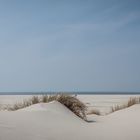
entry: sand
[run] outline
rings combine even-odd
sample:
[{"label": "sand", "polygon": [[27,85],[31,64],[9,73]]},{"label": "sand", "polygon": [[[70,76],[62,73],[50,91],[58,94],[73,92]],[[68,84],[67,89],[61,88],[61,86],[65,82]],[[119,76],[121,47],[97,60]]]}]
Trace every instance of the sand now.
[{"label": "sand", "polygon": [[[139,132],[140,128],[140,105],[135,105],[130,107],[113,113],[105,116],[89,115],[88,120],[92,121],[89,123],[85,122],[74,114],[70,110],[60,103],[55,101],[48,103],[42,103],[36,104],[20,110],[14,111],[0,111],[0,140],[140,140],[140,134]],[[107,96],[105,98],[97,96],[89,96],[78,96],[82,101],[87,102],[89,106],[92,106],[93,101],[92,99],[96,100],[96,104],[97,106],[102,104],[104,107],[106,101],[107,109],[111,100],[112,102],[111,104],[116,104],[116,102],[113,103],[113,99],[118,101],[122,103],[121,100],[126,100],[130,97],[119,96],[115,97]],[[2,99],[5,105],[7,100],[10,101],[10,96],[5,100],[4,96],[0,96],[0,102]],[[13,100],[9,103],[13,104]]]}]

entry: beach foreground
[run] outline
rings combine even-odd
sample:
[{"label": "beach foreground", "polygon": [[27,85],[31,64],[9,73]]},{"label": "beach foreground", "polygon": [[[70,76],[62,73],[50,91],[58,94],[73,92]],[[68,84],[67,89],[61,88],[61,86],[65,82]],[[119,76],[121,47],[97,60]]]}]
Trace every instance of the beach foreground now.
[{"label": "beach foreground", "polygon": [[[88,106],[88,110],[95,109],[93,108],[100,110],[101,114],[100,116],[93,114],[87,116],[88,122],[83,120],[77,116],[62,104],[56,101],[53,101],[49,103],[41,103],[37,104],[15,111],[0,111],[0,140],[59,140],[102,140],[140,140],[140,134],[139,132],[140,128],[140,105],[138,104],[125,109],[120,110],[110,114],[109,115],[110,107],[114,105],[118,105],[122,104],[128,100],[133,95],[78,95],[77,99],[78,98]],[[30,96],[24,96],[13,95],[9,96],[0,96],[0,105],[12,104],[15,102],[17,102],[29,97]]]}]

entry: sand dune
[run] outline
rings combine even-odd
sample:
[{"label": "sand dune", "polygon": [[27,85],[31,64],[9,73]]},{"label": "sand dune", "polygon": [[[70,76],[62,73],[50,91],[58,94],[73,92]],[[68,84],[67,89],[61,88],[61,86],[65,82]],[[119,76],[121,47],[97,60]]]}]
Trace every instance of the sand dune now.
[{"label": "sand dune", "polygon": [[85,127],[86,122],[85,122],[74,114],[71,111],[61,104],[55,101],[53,102],[45,104],[46,103],[44,103],[33,105],[29,107],[16,111],[1,111],[0,114],[0,140],[49,140],[62,139],[60,140],[67,139],[76,139],[82,137],[80,136],[81,134],[79,133],[84,132],[84,131],[82,127]]},{"label": "sand dune", "polygon": [[88,123],[78,117],[66,107],[57,101],[54,101],[49,103],[42,103],[36,104],[20,110],[14,111],[0,111],[0,140],[140,140],[140,134],[139,132],[140,128],[140,105],[135,105],[131,107],[121,110],[105,116],[89,115],[88,119],[92,122]]},{"label": "sand dune", "polygon": [[95,120],[94,124],[93,122],[91,128],[93,131],[93,138],[96,140],[139,140],[140,138],[140,132],[139,134],[140,126],[140,105],[135,105],[128,108],[114,112],[114,113],[104,116],[98,116],[92,115],[93,120]]}]

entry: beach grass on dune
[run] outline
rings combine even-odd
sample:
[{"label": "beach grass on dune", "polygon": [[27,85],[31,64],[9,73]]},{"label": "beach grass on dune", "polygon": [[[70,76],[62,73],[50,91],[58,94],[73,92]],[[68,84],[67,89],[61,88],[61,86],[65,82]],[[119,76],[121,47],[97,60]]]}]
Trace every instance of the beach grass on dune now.
[{"label": "beach grass on dune", "polygon": [[128,98],[130,99],[125,103],[121,105],[116,105],[111,107],[111,109],[109,113],[103,114],[97,109],[93,109],[87,112],[86,115],[93,115],[91,114],[100,115],[106,115],[114,112],[120,110],[130,107],[136,104],[140,104],[140,97],[130,97],[132,98]]},{"label": "beach grass on dune", "polygon": [[58,94],[56,95],[46,95],[38,96],[34,96],[19,103],[15,103],[15,104],[11,106],[7,106],[6,105],[5,110],[13,111],[17,111],[16,110],[24,108],[34,104],[41,103],[47,103],[53,101],[57,101],[64,105],[69,109],[75,114],[79,117],[85,120],[86,120],[86,112],[87,108],[86,105],[79,100],[75,97],[71,95],[63,94]]},{"label": "beach grass on dune", "polygon": [[140,97],[131,97],[125,104],[121,105],[116,105],[112,107],[111,108],[111,112],[110,113],[120,110],[127,108],[136,104],[140,104]]},{"label": "beach grass on dune", "polygon": [[[32,96],[31,98],[21,101],[23,102],[16,103],[12,105],[8,105],[1,109],[2,110],[14,111],[30,106],[34,104],[41,103],[48,103],[52,101],[57,101],[64,105],[65,106],[69,109],[75,114],[79,117],[85,120],[87,120],[86,117],[86,115],[90,115],[94,114],[99,115],[103,115],[99,110],[95,109],[93,109],[89,111],[87,110],[87,106],[76,97],[71,95],[65,94],[58,94],[54,95],[48,95]],[[140,104],[140,97],[131,97],[127,102],[121,105],[116,105],[111,107],[111,111],[107,114],[113,113],[113,112],[127,108],[136,104]]]},{"label": "beach grass on dune", "polygon": [[88,113],[87,111],[87,115],[92,115],[93,114],[97,115],[101,115],[101,112],[100,111],[96,109],[94,109],[90,110]]}]

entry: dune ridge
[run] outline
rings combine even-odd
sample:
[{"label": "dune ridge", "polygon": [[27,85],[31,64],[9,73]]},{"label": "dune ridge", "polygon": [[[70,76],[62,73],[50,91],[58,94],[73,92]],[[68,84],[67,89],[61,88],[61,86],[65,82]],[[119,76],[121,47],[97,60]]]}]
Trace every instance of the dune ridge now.
[{"label": "dune ridge", "polygon": [[139,132],[140,128],[140,120],[139,122],[140,114],[140,105],[138,104],[122,110],[119,110],[106,116],[88,115],[87,119],[90,119],[90,123],[86,122],[80,118],[58,101],[54,101],[47,103],[41,103],[35,104],[25,108],[14,111],[0,111],[0,140],[57,140],[112,140],[140,140],[140,134]]}]

